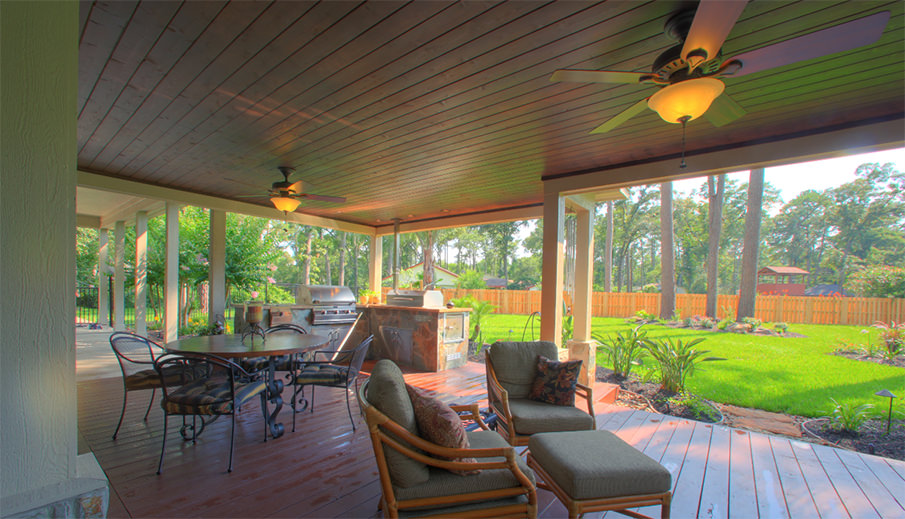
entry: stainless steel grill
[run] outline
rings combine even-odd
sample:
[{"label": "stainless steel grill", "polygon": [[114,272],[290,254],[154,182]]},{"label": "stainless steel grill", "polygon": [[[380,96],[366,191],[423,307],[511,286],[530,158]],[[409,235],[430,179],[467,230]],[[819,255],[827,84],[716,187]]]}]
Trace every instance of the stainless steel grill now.
[{"label": "stainless steel grill", "polygon": [[328,324],[346,324],[355,322],[357,315],[354,295],[348,287],[342,286],[314,285],[300,285],[296,295],[297,304],[311,307],[311,311],[308,316],[308,321],[312,326]]},{"label": "stainless steel grill", "polygon": [[388,305],[395,306],[437,308],[441,308],[444,304],[442,291],[434,290],[392,290],[387,293],[386,300]]}]

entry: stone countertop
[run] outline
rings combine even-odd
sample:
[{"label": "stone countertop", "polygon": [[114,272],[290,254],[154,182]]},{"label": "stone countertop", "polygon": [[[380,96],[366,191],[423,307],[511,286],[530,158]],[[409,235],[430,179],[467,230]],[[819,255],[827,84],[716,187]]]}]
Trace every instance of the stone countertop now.
[{"label": "stone countertop", "polygon": [[413,311],[419,311],[443,313],[460,312],[471,312],[472,308],[463,308],[459,307],[449,308],[444,307],[436,308],[402,306],[398,306],[382,304],[360,304],[356,306],[359,309],[378,309]]}]

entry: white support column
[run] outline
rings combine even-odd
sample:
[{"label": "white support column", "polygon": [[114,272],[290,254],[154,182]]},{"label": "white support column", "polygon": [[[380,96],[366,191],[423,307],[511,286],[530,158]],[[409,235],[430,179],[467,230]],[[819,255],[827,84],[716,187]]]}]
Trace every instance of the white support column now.
[{"label": "white support column", "polygon": [[114,313],[113,318],[115,331],[125,331],[124,312],[124,256],[125,234],[125,221],[116,221],[114,229],[115,250],[114,255],[114,284],[113,289]]},{"label": "white support column", "polygon": [[169,202],[166,205],[166,235],[164,305],[164,341],[169,342],[178,339],[179,281],[179,215],[180,205]]},{"label": "white support column", "polygon": [[540,339],[554,342],[561,346],[563,303],[564,240],[565,202],[560,192],[545,192],[543,211],[544,217],[542,265],[541,324]]},{"label": "white support column", "polygon": [[109,326],[110,322],[109,307],[109,274],[108,270],[109,254],[109,238],[107,229],[102,228],[98,230],[99,250],[97,271],[98,297],[97,302],[98,306],[97,311],[98,311],[97,324],[103,326]]},{"label": "white support column", "polygon": [[371,235],[370,240],[369,271],[369,288],[381,295],[382,275],[382,244],[383,240],[382,236]]},{"label": "white support column", "polygon": [[212,209],[210,215],[209,274],[209,313],[208,323],[213,324],[218,315],[225,319],[226,299],[225,260],[226,218],[226,212]]},{"label": "white support column", "polygon": [[136,223],[135,228],[136,232],[135,255],[134,282],[135,334],[142,336],[147,336],[147,241],[148,215],[146,211],[140,211],[136,213]]},{"label": "white support column", "polygon": [[573,337],[567,345],[570,360],[582,360],[582,368],[578,382],[592,386],[596,376],[596,343],[591,338],[593,267],[595,202],[593,198],[585,196],[572,196],[570,206],[576,211],[576,234],[575,289],[573,303]]}]

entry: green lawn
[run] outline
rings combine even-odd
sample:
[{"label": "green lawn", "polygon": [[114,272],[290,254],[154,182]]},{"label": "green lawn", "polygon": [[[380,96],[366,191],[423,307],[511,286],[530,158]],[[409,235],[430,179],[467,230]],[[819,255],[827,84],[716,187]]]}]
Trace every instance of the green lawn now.
[{"label": "green lawn", "polygon": [[[689,379],[687,385],[689,391],[714,401],[767,410],[814,417],[828,414],[833,406],[830,397],[839,402],[852,404],[871,403],[885,413],[889,400],[873,395],[879,390],[888,389],[900,397],[905,396],[905,369],[854,360],[827,354],[837,349],[840,342],[864,344],[869,336],[861,331],[868,327],[856,326],[791,324],[789,331],[805,335],[801,338],[770,337],[669,328],[655,325],[646,326],[650,338],[670,337],[684,339],[705,337],[699,347],[728,360],[704,363]],[[494,315],[489,316],[484,328],[484,341],[490,343],[499,340],[522,340],[528,316],[518,315]],[[634,326],[619,318],[592,318],[592,333],[607,336]],[[535,320],[534,337],[529,324],[525,340],[536,339],[539,333],[539,321]],[[610,367],[602,353],[598,351],[598,365]],[[872,329],[871,338],[877,339],[876,329]]]}]

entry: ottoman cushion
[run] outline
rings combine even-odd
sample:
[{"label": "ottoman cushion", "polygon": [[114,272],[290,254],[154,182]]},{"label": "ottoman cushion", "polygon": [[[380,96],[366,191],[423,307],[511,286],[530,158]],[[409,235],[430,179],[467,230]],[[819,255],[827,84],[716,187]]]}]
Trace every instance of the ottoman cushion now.
[{"label": "ottoman cushion", "polygon": [[671,490],[671,473],[661,465],[608,431],[595,430],[543,433],[533,435],[529,442],[529,451],[535,460],[565,492],[575,500],[663,493]]}]

